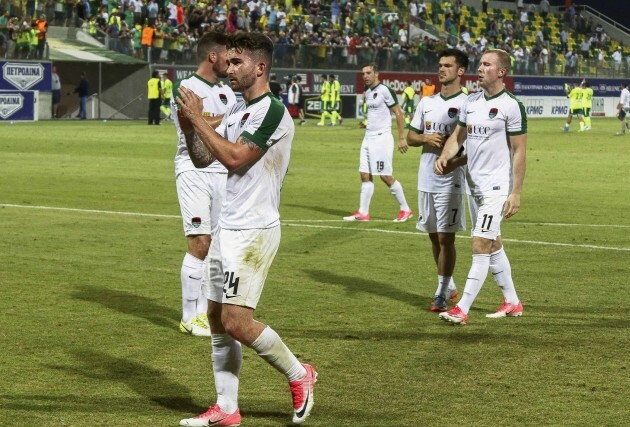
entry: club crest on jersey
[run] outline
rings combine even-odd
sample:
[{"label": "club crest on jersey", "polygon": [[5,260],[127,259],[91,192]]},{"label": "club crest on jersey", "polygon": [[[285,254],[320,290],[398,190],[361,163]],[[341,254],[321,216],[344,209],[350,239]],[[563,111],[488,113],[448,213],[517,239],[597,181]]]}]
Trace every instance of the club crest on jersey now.
[{"label": "club crest on jersey", "polygon": [[427,121],[425,124],[425,128],[427,131],[431,130],[431,126],[432,122],[431,121]]},{"label": "club crest on jersey", "polygon": [[449,108],[448,113],[449,118],[453,118],[457,115],[458,111],[458,109],[456,108]]},{"label": "club crest on jersey", "polygon": [[495,118],[498,113],[498,109],[496,108],[491,108],[489,112],[489,118],[491,119]]},{"label": "club crest on jersey", "polygon": [[220,95],[219,93],[219,97],[221,101],[224,105],[227,105],[228,100],[227,99],[226,95],[221,93]]},{"label": "club crest on jersey", "polygon": [[250,115],[250,113],[245,113],[242,117],[240,121],[240,127],[243,127],[245,124]]},{"label": "club crest on jersey", "polygon": [[373,93],[373,99],[376,99],[378,94],[379,93]]},{"label": "club crest on jersey", "polygon": [[198,228],[201,226],[201,222],[202,222],[200,217],[193,217],[191,220],[192,225],[194,228]]}]

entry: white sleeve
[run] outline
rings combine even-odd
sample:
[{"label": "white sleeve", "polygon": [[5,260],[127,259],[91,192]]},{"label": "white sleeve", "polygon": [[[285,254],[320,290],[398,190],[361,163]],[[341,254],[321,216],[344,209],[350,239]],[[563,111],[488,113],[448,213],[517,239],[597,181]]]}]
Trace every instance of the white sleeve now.
[{"label": "white sleeve", "polygon": [[412,120],[409,125],[410,130],[420,134],[424,132],[424,97],[419,103],[413,116]]}]

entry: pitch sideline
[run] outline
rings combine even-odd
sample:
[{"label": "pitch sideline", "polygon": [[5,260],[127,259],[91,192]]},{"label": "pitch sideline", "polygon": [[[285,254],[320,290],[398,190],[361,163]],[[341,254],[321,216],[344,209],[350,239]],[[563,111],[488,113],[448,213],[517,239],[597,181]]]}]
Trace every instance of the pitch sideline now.
[{"label": "pitch sideline", "polygon": [[[410,235],[416,235],[425,234],[418,231],[406,231],[371,228],[347,227],[306,224],[306,222],[320,223],[325,222],[344,222],[341,220],[293,220],[285,219],[281,221],[285,227],[294,227],[324,229],[347,230],[356,231],[373,232],[387,234]],[[180,219],[180,215],[151,214],[147,213],[116,211],[85,209],[30,205],[8,204],[0,204],[0,207],[27,209],[49,210],[84,213],[97,213],[111,215],[133,216],[163,218]],[[617,251],[630,252],[630,248],[611,247],[594,245],[536,241],[503,238],[505,242],[532,244],[544,246],[553,246]],[[512,224],[525,225],[560,226],[593,227],[630,228],[630,226],[618,225],[580,224],[542,223],[512,222]],[[383,220],[370,221],[375,222],[391,223],[391,221]],[[470,236],[462,235],[458,235],[458,238],[463,238],[470,239]]]}]

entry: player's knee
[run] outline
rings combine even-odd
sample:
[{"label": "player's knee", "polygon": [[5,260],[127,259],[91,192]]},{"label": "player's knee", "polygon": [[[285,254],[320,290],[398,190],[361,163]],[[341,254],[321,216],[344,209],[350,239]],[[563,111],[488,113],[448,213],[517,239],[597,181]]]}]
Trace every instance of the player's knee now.
[{"label": "player's knee", "polygon": [[396,180],[391,176],[389,176],[381,175],[380,177],[383,182],[390,186],[394,184]]},{"label": "player's knee", "polygon": [[455,237],[455,233],[438,233],[438,238],[441,249],[449,249],[454,248]]}]

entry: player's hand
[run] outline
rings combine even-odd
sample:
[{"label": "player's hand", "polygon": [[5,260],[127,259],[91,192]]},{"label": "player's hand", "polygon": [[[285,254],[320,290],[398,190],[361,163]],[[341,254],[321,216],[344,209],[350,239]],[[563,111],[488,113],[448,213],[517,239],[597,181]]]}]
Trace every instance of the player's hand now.
[{"label": "player's hand", "polygon": [[203,103],[200,97],[195,94],[190,90],[180,86],[178,90],[180,97],[177,98],[177,102],[180,107],[180,111],[182,111],[184,115],[192,121],[196,118],[203,118],[202,114],[203,110]]},{"label": "player's hand", "polygon": [[442,148],[444,145],[446,139],[444,135],[435,133],[437,134],[425,134],[424,141],[425,139],[425,144],[436,148]]},{"label": "player's hand", "polygon": [[434,165],[434,173],[438,175],[444,175],[446,174],[447,166],[448,161],[444,158],[440,156],[435,162]]},{"label": "player's hand", "polygon": [[516,214],[519,210],[520,206],[520,194],[516,193],[511,193],[508,197],[503,207],[503,215],[506,219],[511,217]]},{"label": "player's hand", "polygon": [[401,137],[398,144],[398,148],[399,152],[404,153],[402,154],[406,153],[409,147],[405,137]]}]

